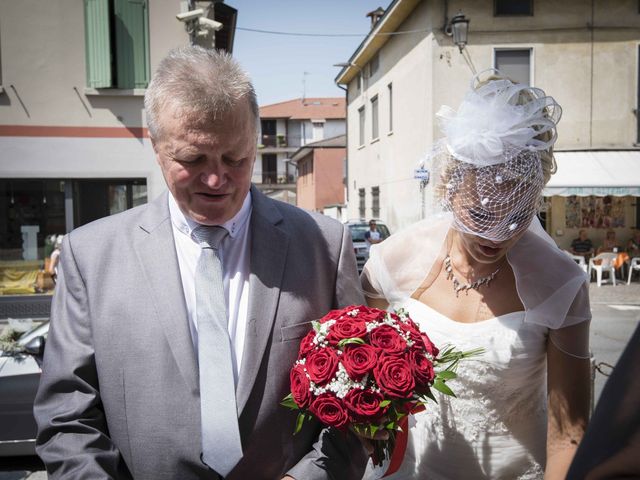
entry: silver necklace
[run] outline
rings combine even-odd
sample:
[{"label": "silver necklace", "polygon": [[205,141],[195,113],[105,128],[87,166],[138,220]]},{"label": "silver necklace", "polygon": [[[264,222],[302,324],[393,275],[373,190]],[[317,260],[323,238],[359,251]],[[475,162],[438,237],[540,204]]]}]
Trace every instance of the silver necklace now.
[{"label": "silver necklace", "polygon": [[457,279],[453,272],[450,254],[447,254],[444,260],[445,271],[447,272],[447,280],[452,280],[454,290],[457,298],[460,291],[466,291],[467,295],[470,289],[478,290],[480,286],[485,285],[489,286],[489,283],[493,280],[502,267],[500,266],[492,273],[486,276],[479,278],[472,282],[463,284]]}]

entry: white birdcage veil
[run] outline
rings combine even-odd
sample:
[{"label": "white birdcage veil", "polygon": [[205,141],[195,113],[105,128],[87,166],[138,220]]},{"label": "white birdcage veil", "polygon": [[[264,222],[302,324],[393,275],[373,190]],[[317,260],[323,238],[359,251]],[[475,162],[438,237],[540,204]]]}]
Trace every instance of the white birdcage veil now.
[{"label": "white birdcage veil", "polygon": [[[556,139],[556,125],[561,115],[561,107],[542,90],[515,83],[503,77],[496,70],[489,70],[474,77],[469,91],[457,111],[443,105],[436,115],[445,137],[437,143],[427,158],[435,183],[435,191],[442,208],[454,213],[453,227],[462,232],[474,234],[493,241],[503,241],[526,229],[539,208],[542,190],[546,180],[542,164],[543,156],[549,156]],[[479,79],[493,73],[492,78],[483,83]]]}]

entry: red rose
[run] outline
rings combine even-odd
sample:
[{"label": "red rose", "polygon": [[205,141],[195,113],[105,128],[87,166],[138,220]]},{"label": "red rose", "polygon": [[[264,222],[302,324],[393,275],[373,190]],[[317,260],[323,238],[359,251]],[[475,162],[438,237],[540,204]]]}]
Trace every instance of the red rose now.
[{"label": "red rose", "polygon": [[322,423],[326,425],[335,427],[339,429],[343,428],[348,424],[349,418],[347,411],[342,401],[330,393],[324,393],[315,398],[311,404],[310,410],[318,419]]},{"label": "red rose", "polygon": [[400,320],[398,323],[403,333],[408,334],[410,338],[418,348],[423,348],[423,343],[422,334],[418,327],[413,321],[408,321],[404,322]]},{"label": "red rose", "polygon": [[336,320],[342,316],[346,313],[345,309],[342,309],[338,310],[332,310],[330,311],[318,321],[321,323],[325,323],[331,320]]},{"label": "red rose", "polygon": [[357,307],[358,313],[357,317],[367,322],[377,321],[381,321],[386,317],[387,313],[385,310],[363,306],[359,306],[361,307]]},{"label": "red rose", "polygon": [[382,325],[372,330],[370,334],[370,344],[379,348],[386,353],[401,353],[407,348],[407,342],[398,332],[398,331],[389,325]]},{"label": "red rose", "polygon": [[307,357],[305,365],[308,373],[312,381],[317,384],[322,385],[326,384],[333,378],[338,366],[338,358],[334,350],[330,348],[321,348],[311,352]]},{"label": "red rose", "polygon": [[425,346],[426,351],[434,358],[438,358],[437,357],[439,353],[439,349],[434,345],[426,334],[421,332],[422,339]]},{"label": "red rose", "polygon": [[379,392],[369,389],[365,390],[357,389],[353,389],[345,396],[344,401],[351,413],[354,421],[359,422],[365,422],[369,423],[381,417],[387,411],[388,407],[381,407],[380,403],[384,400],[384,396]]},{"label": "red rose", "polygon": [[377,364],[377,349],[368,344],[349,344],[345,346],[343,353],[340,358],[340,361],[352,380],[359,382],[363,377],[367,373]]},{"label": "red rose", "polygon": [[433,380],[435,375],[432,362],[426,357],[423,351],[412,349],[409,354],[409,359],[416,382],[421,385],[429,385]]},{"label": "red rose", "polygon": [[335,345],[341,340],[351,338],[364,338],[367,333],[366,324],[364,321],[352,318],[347,316],[343,319],[339,320],[331,326],[330,330],[326,338],[330,344]]},{"label": "red rose", "polygon": [[409,398],[412,394],[415,387],[415,382],[410,364],[406,359],[401,356],[384,354],[379,357],[378,362],[374,368],[374,376],[377,384],[383,393],[391,397],[400,398]]},{"label": "red rose", "polygon": [[316,334],[315,330],[311,330],[302,340],[300,344],[298,358],[299,359],[305,358],[308,354],[318,346],[314,341]]},{"label": "red rose", "polygon": [[290,371],[290,383],[292,396],[297,405],[301,408],[307,408],[309,405],[311,400],[310,383],[304,369],[303,365],[298,364]]}]

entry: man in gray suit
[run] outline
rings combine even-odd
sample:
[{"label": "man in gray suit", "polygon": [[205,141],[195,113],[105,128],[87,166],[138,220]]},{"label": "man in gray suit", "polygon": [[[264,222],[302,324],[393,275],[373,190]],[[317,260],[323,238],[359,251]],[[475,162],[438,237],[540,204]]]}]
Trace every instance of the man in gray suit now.
[{"label": "man in gray suit", "polygon": [[364,302],[359,289],[351,238],[340,223],[267,198],[250,184],[256,150],[258,110],[252,83],[229,55],[194,47],[185,47],[172,51],[161,63],[147,91],[145,101],[150,134],[169,192],[148,204],[76,229],[65,238],[40,386],[34,410],[38,426],[37,450],[52,479],[97,478],[176,479],[278,479],[284,476],[299,480],[361,478],[366,461],[363,448],[353,435],[321,427],[317,422],[308,422],[294,438],[295,414],[278,404],[289,391],[289,371],[297,357],[299,341],[310,329],[310,323],[331,309]]}]

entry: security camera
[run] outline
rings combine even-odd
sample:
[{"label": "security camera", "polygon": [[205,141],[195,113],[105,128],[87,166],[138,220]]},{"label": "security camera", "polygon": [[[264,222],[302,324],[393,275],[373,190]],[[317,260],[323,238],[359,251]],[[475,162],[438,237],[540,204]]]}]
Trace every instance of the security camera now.
[{"label": "security camera", "polygon": [[179,21],[186,22],[197,20],[199,18],[204,16],[204,10],[200,8],[198,9],[191,10],[177,14],[176,17]]},{"label": "security camera", "polygon": [[215,31],[219,31],[223,26],[223,24],[214,20],[212,20],[206,17],[199,17],[198,20],[199,25],[204,28],[207,29]]}]

